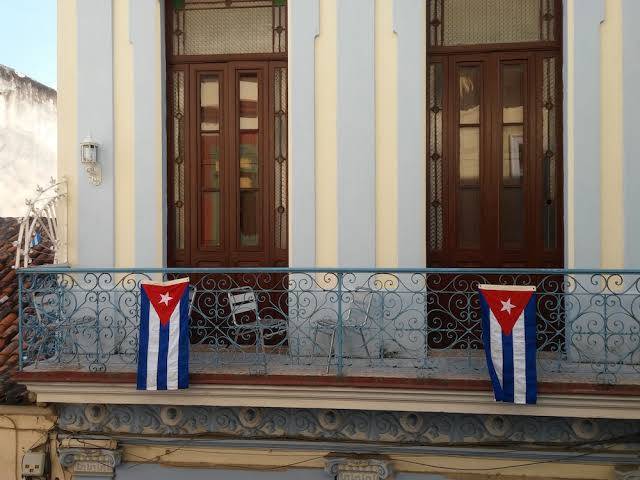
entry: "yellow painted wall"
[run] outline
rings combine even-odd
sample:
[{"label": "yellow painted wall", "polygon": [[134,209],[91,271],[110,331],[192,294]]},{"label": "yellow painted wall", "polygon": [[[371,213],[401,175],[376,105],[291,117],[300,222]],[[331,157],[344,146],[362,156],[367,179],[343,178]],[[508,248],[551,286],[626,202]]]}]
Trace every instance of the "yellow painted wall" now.
[{"label": "yellow painted wall", "polygon": [[337,142],[336,119],[337,89],[337,23],[336,18],[337,0],[320,0],[320,33],[316,40],[315,77],[316,93],[316,172],[316,262],[318,266],[336,266],[338,257],[337,234]]},{"label": "yellow painted wall", "polygon": [[623,189],[623,124],[622,89],[623,85],[622,56],[622,6],[620,0],[605,0],[605,20],[601,25],[601,97],[600,102],[602,118],[601,127],[601,199],[603,207],[601,213],[601,260],[603,268],[624,268],[624,212]]},{"label": "yellow painted wall", "polygon": [[[394,97],[397,91],[397,40],[393,28],[393,3],[388,0],[376,0],[375,11],[375,73],[376,129],[376,267],[394,267],[398,265],[397,234],[398,227],[397,212],[398,191],[397,162],[397,103]],[[418,213],[421,208],[415,208]]]},{"label": "yellow painted wall", "polygon": [[[474,457],[470,455],[464,457],[428,455],[392,455],[388,457],[396,472],[410,472],[416,474],[440,473],[451,479],[482,479],[499,478],[504,480],[515,479],[558,479],[607,480],[615,478],[613,465],[607,465],[556,463],[546,463],[534,464],[530,461],[515,459],[494,459]],[[296,465],[292,468],[324,469],[327,452],[310,449],[306,451],[291,451],[276,449],[253,449],[249,450],[238,448],[229,449],[200,447],[191,449],[187,446],[176,450],[169,444],[165,446],[150,447],[144,446],[125,446],[123,457],[124,462],[140,463],[147,459],[153,459],[152,463],[159,463],[168,467],[270,470],[287,465]]]},{"label": "yellow painted wall", "polygon": [[133,48],[129,40],[129,0],[114,0],[113,6],[114,50],[114,94],[115,140],[114,144],[116,180],[115,205],[115,259],[116,267],[130,267],[135,265],[134,250],[135,241],[134,228],[134,173],[134,131],[133,122],[134,118],[133,65]]},{"label": "yellow painted wall", "polygon": [[54,425],[55,415],[51,409],[27,406],[0,406],[0,478],[8,480],[20,480],[22,459],[25,452],[31,449],[38,450],[48,442],[48,433]]},{"label": "yellow painted wall", "polygon": [[69,263],[73,265],[77,260],[77,233],[76,224],[78,199],[77,195],[78,170],[77,166],[78,158],[79,141],[77,134],[77,23],[76,0],[58,0],[57,7],[57,28],[58,34],[57,57],[57,79],[58,149],[57,153],[58,171],[58,178],[67,178],[68,186],[67,209],[59,209],[60,220],[59,224],[66,229],[68,256]]}]

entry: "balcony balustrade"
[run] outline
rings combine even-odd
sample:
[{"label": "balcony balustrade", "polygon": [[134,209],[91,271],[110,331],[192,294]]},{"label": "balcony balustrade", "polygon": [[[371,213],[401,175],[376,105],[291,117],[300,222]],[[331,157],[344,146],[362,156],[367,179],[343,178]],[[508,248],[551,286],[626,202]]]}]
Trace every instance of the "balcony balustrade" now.
[{"label": "balcony balustrade", "polygon": [[24,374],[48,376],[53,372],[73,372],[92,376],[97,383],[110,374],[134,374],[137,363],[140,303],[140,282],[190,277],[190,369],[192,376],[213,379],[217,376],[241,375],[249,385],[261,376],[338,379],[345,381],[367,378],[399,384],[432,380],[469,383],[488,380],[482,343],[478,284],[536,285],[538,382],[550,384],[562,384],[634,386],[640,384],[640,271],[457,269],[388,270],[206,269],[153,269],[149,270],[42,268],[19,269],[20,313],[20,368]]}]

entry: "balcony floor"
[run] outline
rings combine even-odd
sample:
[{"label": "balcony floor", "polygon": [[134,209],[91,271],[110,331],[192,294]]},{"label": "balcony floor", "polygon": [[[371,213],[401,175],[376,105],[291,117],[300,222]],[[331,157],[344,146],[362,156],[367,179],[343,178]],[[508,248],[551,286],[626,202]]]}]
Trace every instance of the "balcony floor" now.
[{"label": "balcony floor", "polygon": [[[415,359],[403,358],[365,358],[343,357],[342,377],[356,378],[377,378],[383,383],[385,378],[391,380],[397,385],[397,379],[416,380],[469,381],[488,381],[483,352],[445,351],[431,353],[426,366],[416,366]],[[190,374],[214,376],[218,375],[255,376],[319,377],[336,378],[338,368],[333,357],[327,372],[327,356],[293,357],[285,352],[268,352],[264,354],[245,351],[206,350],[201,346],[192,350],[190,356]],[[601,385],[612,384],[606,380],[613,375],[619,385],[640,385],[640,366],[634,365],[581,363],[558,359],[556,354],[542,351],[538,356],[538,382],[568,384],[593,383],[594,376],[599,377]],[[116,374],[135,374],[138,365],[115,356],[100,364],[95,363],[93,359],[77,356],[73,361],[42,361],[24,368],[24,372],[46,374],[56,372],[93,373],[96,383],[100,382],[101,373]],[[246,383],[253,383],[249,378]]]}]

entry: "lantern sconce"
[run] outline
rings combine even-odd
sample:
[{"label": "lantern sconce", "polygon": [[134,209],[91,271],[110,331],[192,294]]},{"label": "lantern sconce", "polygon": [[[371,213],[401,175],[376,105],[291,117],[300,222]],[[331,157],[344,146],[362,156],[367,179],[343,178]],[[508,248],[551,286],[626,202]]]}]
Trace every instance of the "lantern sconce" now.
[{"label": "lantern sconce", "polygon": [[89,178],[90,183],[95,186],[99,186],[102,182],[102,172],[101,167],[98,162],[98,154],[99,144],[92,139],[90,134],[81,143],[81,150],[80,161],[84,166]]}]

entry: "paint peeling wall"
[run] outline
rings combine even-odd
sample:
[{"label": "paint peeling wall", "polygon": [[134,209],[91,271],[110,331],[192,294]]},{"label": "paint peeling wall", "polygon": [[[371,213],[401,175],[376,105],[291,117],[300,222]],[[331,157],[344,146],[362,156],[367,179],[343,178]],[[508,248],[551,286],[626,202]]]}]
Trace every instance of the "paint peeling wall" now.
[{"label": "paint peeling wall", "polygon": [[12,217],[24,215],[26,210],[24,199],[33,197],[36,185],[45,185],[51,177],[56,177],[57,122],[56,103],[56,91],[18,73],[13,69],[0,65],[0,173],[0,217]]}]

